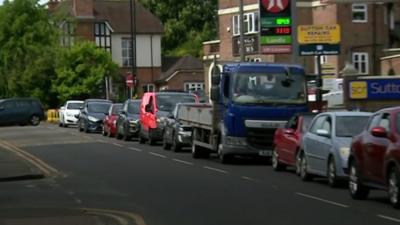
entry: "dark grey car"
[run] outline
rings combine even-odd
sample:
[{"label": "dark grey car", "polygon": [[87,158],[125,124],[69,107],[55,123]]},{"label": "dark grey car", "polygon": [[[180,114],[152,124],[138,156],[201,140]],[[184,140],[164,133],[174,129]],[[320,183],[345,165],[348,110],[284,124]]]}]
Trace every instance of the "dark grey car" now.
[{"label": "dark grey car", "polygon": [[78,128],[81,133],[83,131],[87,133],[90,132],[102,132],[103,120],[112,104],[112,102],[108,100],[100,99],[88,99],[86,100],[85,100],[84,104],[78,117]]},{"label": "dark grey car", "polygon": [[118,118],[116,122],[116,126],[117,130],[116,132],[116,136],[117,140],[122,138],[125,142],[129,140],[133,137],[137,137],[140,129],[140,125],[139,121],[140,111],[139,109],[141,100],[126,100],[123,105],[122,108],[121,112],[119,113]]},{"label": "dark grey car", "polygon": [[34,98],[12,98],[8,99],[0,99],[0,125],[24,125],[29,124],[35,126],[39,125],[40,121],[44,119],[44,110],[39,100]]},{"label": "dark grey car", "polygon": [[191,146],[191,138],[192,130],[191,126],[184,125],[179,122],[178,118],[179,108],[186,103],[182,103],[176,105],[172,113],[169,114],[163,121],[164,125],[163,140],[163,148],[166,150],[172,149],[175,152],[180,151],[183,147],[187,147]]}]

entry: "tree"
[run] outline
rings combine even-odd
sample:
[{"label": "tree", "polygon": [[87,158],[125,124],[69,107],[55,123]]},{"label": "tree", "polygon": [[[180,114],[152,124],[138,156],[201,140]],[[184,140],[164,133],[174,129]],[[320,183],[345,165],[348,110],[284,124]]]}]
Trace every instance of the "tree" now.
[{"label": "tree", "polygon": [[45,104],[56,101],[54,98],[54,93],[51,93],[51,81],[54,74],[54,58],[56,46],[58,41],[57,34],[57,27],[48,12],[43,6],[39,5],[38,0],[19,0],[7,1],[0,7],[0,97],[23,96],[32,96],[41,99]]},{"label": "tree", "polygon": [[57,93],[57,97],[63,102],[69,99],[77,98],[81,99],[93,97],[99,97],[102,93],[102,89],[104,82],[106,76],[115,77],[119,66],[113,62],[110,54],[103,49],[99,48],[92,42],[77,42],[70,48],[65,48],[60,50],[57,56],[56,63],[56,77],[53,83],[53,91]]},{"label": "tree", "polygon": [[163,51],[165,55],[171,55],[180,56],[188,54],[196,56],[201,56],[202,50],[202,42],[214,39],[217,34],[217,12],[218,4],[217,0],[170,0],[166,1],[146,0],[139,0],[146,7],[162,21],[164,25],[165,31],[162,42],[163,44]]}]

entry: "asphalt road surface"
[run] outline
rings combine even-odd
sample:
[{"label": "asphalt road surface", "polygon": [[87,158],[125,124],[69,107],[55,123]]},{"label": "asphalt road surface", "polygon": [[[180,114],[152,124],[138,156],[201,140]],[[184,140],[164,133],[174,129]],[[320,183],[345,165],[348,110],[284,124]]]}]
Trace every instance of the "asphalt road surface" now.
[{"label": "asphalt road surface", "polygon": [[[345,185],[341,188],[330,188],[325,179],[317,179],[312,182],[303,182],[292,171],[274,172],[270,166],[259,160],[239,158],[231,165],[221,165],[214,156],[209,159],[193,159],[189,150],[177,153],[163,150],[161,146],[140,145],[136,140],[127,142],[94,134],[86,134],[78,132],[77,128],[60,128],[55,125],[45,123],[37,127],[0,127],[0,150],[14,151],[21,154],[41,170],[47,176],[42,179],[0,182],[0,218],[14,215],[14,219],[36,211],[50,218],[62,215],[69,224],[83,224],[86,217],[74,216],[74,210],[84,210],[92,215],[96,214],[115,219],[121,224],[174,225],[222,225],[295,224],[320,225],[371,224],[375,225],[400,224],[400,211],[391,208],[385,192],[373,191],[367,201],[356,201],[351,199]],[[58,213],[59,209],[65,210],[63,214]]]}]

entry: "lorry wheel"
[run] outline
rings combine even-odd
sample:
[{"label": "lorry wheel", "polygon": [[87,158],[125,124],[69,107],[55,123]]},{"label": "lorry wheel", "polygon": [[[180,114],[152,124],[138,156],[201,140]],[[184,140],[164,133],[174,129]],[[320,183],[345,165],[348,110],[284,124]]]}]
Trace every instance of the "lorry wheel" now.
[{"label": "lorry wheel", "polygon": [[195,158],[208,158],[210,154],[210,152],[206,149],[203,148],[203,147],[195,145],[196,144],[192,144],[192,157]]},{"label": "lorry wheel", "polygon": [[221,153],[220,155],[219,153],[219,161],[223,164],[228,164],[232,162],[234,157],[233,155],[229,154],[225,154]]}]

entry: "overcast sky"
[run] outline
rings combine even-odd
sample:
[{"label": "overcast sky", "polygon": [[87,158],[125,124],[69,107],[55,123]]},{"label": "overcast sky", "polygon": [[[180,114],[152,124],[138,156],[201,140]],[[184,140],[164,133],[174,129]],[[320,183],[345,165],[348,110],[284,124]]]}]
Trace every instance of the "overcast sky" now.
[{"label": "overcast sky", "polygon": [[[46,3],[48,1],[46,0],[40,0],[41,3]],[[0,0],[0,6],[2,4],[4,0]]]}]

